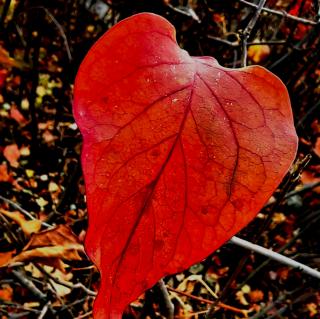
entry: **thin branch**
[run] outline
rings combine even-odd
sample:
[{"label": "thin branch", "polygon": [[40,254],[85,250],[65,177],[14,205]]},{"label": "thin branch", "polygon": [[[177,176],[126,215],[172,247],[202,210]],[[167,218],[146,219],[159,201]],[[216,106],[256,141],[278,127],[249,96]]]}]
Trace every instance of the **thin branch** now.
[{"label": "thin branch", "polygon": [[163,298],[164,303],[166,312],[166,318],[171,319],[175,318],[174,317],[174,306],[170,299],[169,293],[163,280],[162,279],[158,282],[158,286]]},{"label": "thin branch", "polygon": [[62,26],[61,25],[51,13],[48,9],[42,6],[36,6],[34,7],[29,8],[32,9],[40,9],[44,11],[48,17],[56,27],[58,29],[59,33],[63,40],[64,44],[67,54],[70,63],[72,60],[72,56],[69,44],[67,38],[67,37]]},{"label": "thin branch", "polygon": [[31,280],[30,280],[24,275],[19,271],[15,270],[11,270],[12,274],[17,278],[20,283],[24,286],[36,297],[41,301],[46,301],[47,297],[46,294],[45,294],[38,289]]},{"label": "thin branch", "polygon": [[[264,7],[263,9],[261,10],[272,14],[299,22],[304,24],[311,25],[319,25],[319,22],[314,21],[303,18],[297,17],[288,13],[284,11],[280,11]],[[239,0],[239,2],[246,5],[254,8],[258,8],[258,5],[245,0]]]},{"label": "thin branch", "polygon": [[240,45],[238,41],[236,41],[232,42],[225,39],[219,38],[221,37],[216,37],[211,35],[207,35],[207,38],[211,40],[217,41],[217,42],[225,44],[231,47],[239,47],[239,45]]},{"label": "thin branch", "polygon": [[[19,211],[27,217],[32,220],[36,220],[36,218],[31,214],[23,208],[18,204],[9,199],[6,198],[1,195],[0,196],[0,200],[1,200],[10,205],[15,209]],[[46,227],[52,227],[51,225],[45,222],[41,221],[41,224]]]},{"label": "thin branch", "polygon": [[310,191],[319,186],[320,186],[320,181],[316,182],[315,182],[308,184],[306,184],[302,187],[287,193],[284,197],[284,199],[287,199],[293,196],[306,192]]},{"label": "thin branch", "polygon": [[39,316],[38,315],[38,319],[43,319],[47,313],[50,307],[51,303],[52,302],[48,301],[43,308]]},{"label": "thin branch", "polygon": [[316,104],[311,107],[299,121],[296,126],[297,128],[303,125],[303,124],[308,117],[315,111],[319,108],[320,104],[320,99]]},{"label": "thin branch", "polygon": [[75,319],[82,319],[87,317],[92,316],[93,311],[92,313],[92,311],[88,311],[88,312],[82,315],[76,317]]},{"label": "thin branch", "polygon": [[191,18],[199,23],[201,23],[201,21],[198,16],[193,9],[187,6],[185,7],[181,6],[177,7],[175,7],[169,3],[166,3],[166,6],[170,8],[172,10],[176,12]]},{"label": "thin branch", "polygon": [[[211,300],[200,297],[181,291],[176,289],[169,286],[166,286],[166,288],[170,291],[187,297],[198,301],[204,303],[211,305],[216,304],[216,302]],[[241,309],[225,304],[221,302],[218,302],[216,306],[223,309],[231,311],[237,313],[246,314],[250,312],[250,310],[245,310]]]},{"label": "thin branch", "polygon": [[[284,245],[277,251],[278,255],[282,253],[287,249],[294,243],[295,243],[298,238],[309,229],[309,228],[320,220],[320,216],[318,216],[320,212],[320,211],[317,211],[313,213],[315,213],[316,217],[312,217],[312,221],[306,226],[300,230],[298,230],[298,233],[293,237]],[[262,263],[253,270],[237,287],[239,289],[245,285],[252,278],[263,268],[267,265],[273,260],[269,258]]]},{"label": "thin branch", "polygon": [[298,262],[291,259],[278,253],[247,241],[246,241],[235,236],[230,239],[230,243],[237,245],[246,249],[251,250],[262,255],[286,265],[293,268],[296,268],[302,271],[302,272],[314,277],[318,279],[320,279],[320,272],[310,267]]},{"label": "thin branch", "polygon": [[[268,45],[286,45],[288,44],[286,40],[269,40],[271,41],[252,42],[248,42],[247,44],[248,48],[249,46]],[[231,42],[231,41],[218,37],[210,35],[207,35],[207,38],[214,41],[224,44],[228,45],[228,46],[236,48],[240,46],[240,44],[238,40],[236,41]]]},{"label": "thin branch", "polygon": [[246,27],[242,34],[242,65],[244,68],[247,64],[247,42],[250,36],[253,29],[257,22],[263,8],[266,2],[266,0],[260,0],[259,4],[257,5],[256,10],[253,16]]},{"label": "thin branch", "polygon": [[72,290],[77,289],[81,289],[90,296],[94,297],[98,296],[96,292],[91,290],[81,283],[78,283],[72,284],[68,282],[59,280],[59,279],[53,276],[48,272],[41,266],[35,263],[35,266],[43,273],[49,278],[58,284],[68,288]]}]

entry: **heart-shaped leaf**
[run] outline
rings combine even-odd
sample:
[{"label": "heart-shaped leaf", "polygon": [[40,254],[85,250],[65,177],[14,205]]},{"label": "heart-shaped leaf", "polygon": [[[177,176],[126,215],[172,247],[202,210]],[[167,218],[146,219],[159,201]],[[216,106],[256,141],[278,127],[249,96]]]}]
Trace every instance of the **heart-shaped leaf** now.
[{"label": "heart-shaped leaf", "polygon": [[287,91],[279,79],[261,67],[249,67],[237,70],[223,68],[211,57],[191,57],[176,44],[174,27],[161,16],[145,13],[133,16],[119,23],[104,35],[89,52],[79,70],[75,86],[74,114],[84,138],[82,162],[86,185],[89,225],[86,241],[86,250],[101,272],[101,288],[95,304],[95,319],[120,318],[124,307],[162,277],[185,269],[209,255],[251,221],[273,192],[287,171],[295,156],[297,143]]}]

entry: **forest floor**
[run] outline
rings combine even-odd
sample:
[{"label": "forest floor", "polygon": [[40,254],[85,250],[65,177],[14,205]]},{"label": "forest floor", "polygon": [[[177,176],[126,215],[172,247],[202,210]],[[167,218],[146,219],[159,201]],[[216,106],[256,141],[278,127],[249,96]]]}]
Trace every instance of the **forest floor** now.
[{"label": "forest floor", "polygon": [[[79,160],[82,140],[72,114],[73,81],[81,60],[95,40],[118,21],[137,12],[150,11],[163,15],[176,26],[178,43],[192,55],[212,55],[224,66],[234,68],[241,66],[241,32],[247,25],[255,9],[244,1],[213,1],[205,0],[183,1],[166,0],[144,1],[127,0],[99,1],[0,0],[0,318],[92,318],[92,306],[99,284],[99,272],[86,256],[82,245],[87,227],[87,218],[84,184]],[[248,63],[264,66],[279,76],[287,86],[290,94],[299,141],[299,148],[295,165],[254,221],[240,233],[240,237],[274,250],[314,268],[320,266],[320,85],[320,57],[319,2],[310,0],[278,1],[269,0],[266,4],[276,12],[263,11],[248,41]],[[320,318],[320,281],[230,243],[227,243],[210,257],[182,273],[164,279],[175,307],[175,318],[204,318],[209,306],[216,305],[212,318],[296,318],[301,319]],[[159,286],[155,286],[128,307],[123,318],[165,318],[165,308]]]}]

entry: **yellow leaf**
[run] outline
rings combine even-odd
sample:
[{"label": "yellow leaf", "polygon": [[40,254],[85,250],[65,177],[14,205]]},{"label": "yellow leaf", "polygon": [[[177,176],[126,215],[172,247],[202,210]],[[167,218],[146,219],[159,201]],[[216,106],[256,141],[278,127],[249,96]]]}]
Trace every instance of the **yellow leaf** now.
[{"label": "yellow leaf", "polygon": [[251,45],[248,50],[248,58],[252,60],[254,63],[258,63],[262,62],[269,56],[271,51],[269,46],[267,45],[262,45],[256,44],[258,45]]},{"label": "yellow leaf", "polygon": [[42,207],[41,208],[47,205],[48,204],[48,200],[47,202],[44,198],[40,197],[36,199],[36,204],[37,202],[38,206]]}]

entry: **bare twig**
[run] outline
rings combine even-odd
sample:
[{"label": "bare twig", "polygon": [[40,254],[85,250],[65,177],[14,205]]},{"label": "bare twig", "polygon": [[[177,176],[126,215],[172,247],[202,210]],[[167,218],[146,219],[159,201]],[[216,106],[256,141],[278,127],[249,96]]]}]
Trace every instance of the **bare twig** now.
[{"label": "bare twig", "polygon": [[271,250],[252,243],[234,236],[230,239],[230,243],[240,246],[246,249],[251,250],[262,255],[286,265],[293,268],[296,268],[309,275],[318,279],[320,279],[320,272],[305,265],[280,254]]},{"label": "bare twig", "polygon": [[174,306],[170,299],[169,293],[163,280],[162,279],[158,282],[158,286],[163,298],[164,303],[166,312],[166,318],[171,319],[175,318],[174,317]]},{"label": "bare twig", "polygon": [[[204,303],[211,305],[215,305],[215,301],[214,301],[200,297],[184,292],[168,286],[165,287],[170,291],[187,297],[198,301]],[[246,310],[237,308],[223,303],[222,302],[218,302],[216,306],[217,307],[237,313],[243,314],[247,315],[250,310]]]},{"label": "bare twig", "polygon": [[98,294],[96,292],[91,290],[86,287],[82,283],[78,283],[74,284],[66,282],[67,281],[62,281],[57,278],[53,276],[48,272],[40,265],[39,264],[35,264],[36,267],[49,278],[58,284],[66,287],[72,290],[75,289],[81,289],[90,296],[94,297]]},{"label": "bare twig", "polygon": [[10,7],[11,0],[6,0],[2,8],[2,11],[0,19],[0,28],[2,28],[6,18],[8,12]]},{"label": "bare twig", "polygon": [[266,0],[260,0],[259,4],[257,5],[256,10],[253,16],[245,29],[242,33],[242,65],[244,68],[247,64],[247,42],[255,25],[257,22],[262,10]]},{"label": "bare twig", "polygon": [[[0,200],[1,200],[10,205],[15,209],[19,211],[27,217],[32,220],[33,220],[37,219],[31,214],[23,208],[18,204],[9,199],[6,198],[1,195],[0,196]],[[46,227],[52,227],[51,225],[45,222],[41,222],[42,225]]]},{"label": "bare twig", "polygon": [[[319,22],[314,21],[303,18],[298,17],[287,13],[284,11],[280,11],[264,7],[263,9],[261,10],[272,14],[299,22],[304,24],[311,25],[319,25]],[[245,0],[239,0],[239,2],[246,5],[254,8],[258,8],[258,5]]]},{"label": "bare twig", "polygon": [[43,319],[48,311],[51,303],[50,301],[46,303],[41,312],[39,316],[38,315],[38,319]]},{"label": "bare twig", "polygon": [[165,4],[172,10],[185,16],[190,17],[199,23],[201,23],[201,21],[198,16],[193,9],[188,6],[182,7],[184,6],[176,7],[174,6],[169,3]]},{"label": "bare twig", "polygon": [[41,301],[46,301],[47,297],[46,294],[45,294],[38,289],[31,280],[30,280],[24,275],[19,271],[13,269],[12,272],[13,275],[17,278],[20,283],[24,286],[37,298]]},{"label": "bare twig", "polygon": [[320,181],[318,182],[311,183],[309,184],[305,184],[304,186],[300,188],[287,193],[284,197],[286,199],[287,199],[298,194],[304,193],[305,192],[310,191],[319,186],[320,186]]},{"label": "bare twig", "polygon": [[[248,42],[247,44],[248,48],[249,46],[268,45],[287,45],[287,41],[285,40],[271,40],[273,41],[268,41],[252,42]],[[207,35],[207,38],[214,41],[224,44],[228,45],[228,46],[236,48],[240,46],[240,44],[238,40],[233,42],[222,38],[213,36],[211,35]]]},{"label": "bare twig", "polygon": [[88,311],[88,312],[75,318],[76,319],[82,319],[87,317],[92,316],[92,311]]},{"label": "bare twig", "polygon": [[[287,249],[304,233],[310,228],[310,226],[316,223],[320,220],[319,216],[315,217],[313,217],[311,222],[306,226],[303,229],[299,230],[300,231],[276,252],[280,254],[282,253]],[[271,262],[273,260],[270,258],[268,258],[251,272],[245,279],[245,280],[240,283],[237,287],[239,289],[243,286],[252,278],[263,268]],[[320,211],[316,211],[314,215],[319,215]]]},{"label": "bare twig", "polygon": [[303,124],[308,117],[314,112],[318,109],[319,109],[320,103],[320,101],[318,101],[315,105],[311,107],[299,121],[296,126],[297,128],[303,125]]},{"label": "bare twig", "polygon": [[13,308],[26,311],[32,313],[36,314],[40,314],[41,312],[39,310],[28,307],[15,302],[5,300],[1,300],[0,309],[6,308],[10,308],[12,311],[12,307]]},{"label": "bare twig", "polygon": [[69,61],[72,61],[72,56],[70,48],[66,35],[62,26],[50,12],[48,9],[42,6],[37,6],[29,8],[32,9],[40,9],[44,11],[50,20],[51,20],[58,30],[61,37],[62,37],[66,51]]}]

